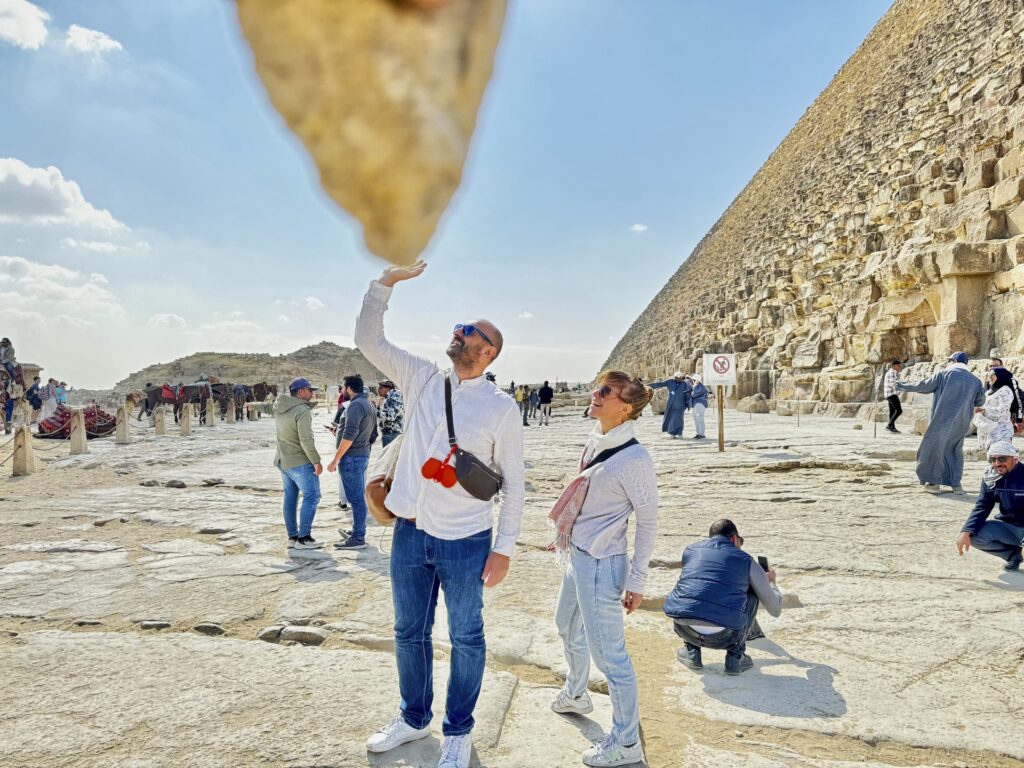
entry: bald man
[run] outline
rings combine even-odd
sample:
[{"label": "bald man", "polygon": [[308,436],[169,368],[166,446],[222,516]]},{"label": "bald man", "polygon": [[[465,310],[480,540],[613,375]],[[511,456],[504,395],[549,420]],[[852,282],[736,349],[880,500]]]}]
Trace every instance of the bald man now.
[{"label": "bald man", "polygon": [[[440,764],[448,768],[467,768],[472,748],[473,711],[481,690],[486,651],[482,612],[484,587],[495,587],[506,576],[520,526],[524,503],[523,433],[516,402],[483,375],[501,352],[504,339],[495,324],[483,319],[456,323],[446,352],[453,365],[449,372],[392,344],[384,337],[383,318],[395,284],[420,276],[427,265],[421,261],[409,267],[390,267],[370,287],[355,326],[355,343],[367,359],[387,375],[405,395],[407,424],[386,506],[396,515],[390,566],[395,623],[395,642],[401,700],[400,713],[369,738],[366,746],[370,752],[383,752],[429,735],[433,692],[432,677],[433,653],[431,631],[439,590],[444,590],[452,648]],[[493,503],[470,494],[454,477],[446,476],[442,464],[450,454],[445,405],[445,380],[451,383],[455,435],[459,444],[500,477],[500,504],[495,535]]]}]

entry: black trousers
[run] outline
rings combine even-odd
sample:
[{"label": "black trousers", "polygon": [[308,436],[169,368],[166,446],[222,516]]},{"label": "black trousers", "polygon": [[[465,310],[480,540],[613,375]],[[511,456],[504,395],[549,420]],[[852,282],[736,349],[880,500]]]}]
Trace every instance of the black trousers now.
[{"label": "black trousers", "polygon": [[903,412],[899,396],[894,394],[889,396],[886,398],[889,409],[889,419],[887,429],[894,429],[897,420]]},{"label": "black trousers", "polygon": [[684,640],[685,644],[690,647],[720,649],[726,650],[727,654],[738,658],[742,656],[745,651],[747,637],[756,620],[756,615],[759,605],[759,600],[752,590],[747,593],[745,608],[747,620],[745,626],[741,630],[724,629],[713,634],[704,635],[698,632],[683,620],[677,619],[673,621],[675,633]]}]

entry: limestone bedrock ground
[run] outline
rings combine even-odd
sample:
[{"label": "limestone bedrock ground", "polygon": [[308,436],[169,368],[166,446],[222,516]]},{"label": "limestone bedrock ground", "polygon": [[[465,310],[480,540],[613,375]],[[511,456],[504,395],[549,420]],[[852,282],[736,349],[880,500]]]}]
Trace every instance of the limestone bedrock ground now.
[{"label": "limestone bedrock ground", "polygon": [[[1024,637],[1024,575],[1003,573],[1000,560],[974,551],[958,559],[953,544],[980,480],[982,462],[968,460],[964,497],[920,493],[910,459],[919,439],[840,419],[728,413],[726,419],[727,451],[719,454],[713,442],[669,439],[659,432],[660,419],[645,414],[637,427],[657,466],[660,489],[659,531],[643,608],[627,619],[628,640],[640,681],[642,726],[648,766],[1012,766],[1024,760]],[[272,465],[273,423],[265,419],[156,438],[150,428],[133,426],[131,445],[95,440],[87,455],[68,457],[66,444],[38,455],[45,469],[29,477],[0,479],[0,655],[5,703],[0,715],[0,765],[44,768],[71,766],[434,766],[437,760],[449,648],[442,600],[436,623],[435,718],[432,737],[384,755],[367,755],[364,739],[398,709],[388,566],[390,530],[371,527],[365,552],[287,552],[280,512],[280,477]],[[519,545],[507,581],[485,595],[489,662],[474,733],[474,765],[498,767],[578,766],[580,753],[611,724],[603,679],[593,671],[594,714],[585,718],[554,715],[547,706],[564,677],[565,663],[552,619],[561,573],[544,548],[550,538],[545,512],[569,477],[591,422],[566,407],[548,428],[526,428],[527,503]],[[737,521],[751,553],[769,556],[786,599],[782,618],[761,617],[767,638],[749,644],[756,668],[740,677],[724,677],[721,652],[706,651],[704,673],[695,675],[674,660],[678,642],[660,608],[678,573],[680,551],[723,515]],[[350,520],[337,506],[337,475],[326,475],[314,534],[330,545]],[[321,411],[314,422],[325,457],[333,445]],[[270,642],[285,625],[287,639]]]}]

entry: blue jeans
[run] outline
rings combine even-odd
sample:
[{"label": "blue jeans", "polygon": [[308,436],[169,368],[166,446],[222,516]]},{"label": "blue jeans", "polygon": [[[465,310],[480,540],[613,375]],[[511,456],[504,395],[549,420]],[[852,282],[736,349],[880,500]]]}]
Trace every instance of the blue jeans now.
[{"label": "blue jeans", "polygon": [[382,447],[386,447],[399,436],[402,432],[390,431],[386,431],[381,433],[381,441]]},{"label": "blue jeans", "polygon": [[579,697],[586,691],[591,657],[607,680],[613,711],[611,735],[619,745],[629,746],[639,741],[639,716],[637,678],[625,645],[623,591],[629,565],[625,554],[596,559],[574,545],[570,549],[570,562],[562,581],[555,617],[556,624],[563,643],[565,657],[569,668],[565,685],[572,696]]},{"label": "blue jeans", "polygon": [[1022,543],[1024,539],[1024,527],[1012,525],[1001,520],[987,520],[978,531],[971,538],[971,546],[994,555],[1008,562],[1020,556]]},{"label": "blue jeans", "polygon": [[674,627],[676,634],[683,638],[688,647],[720,649],[726,650],[728,656],[732,656],[738,661],[745,652],[747,637],[756,619],[756,614],[759,604],[759,599],[753,591],[748,591],[746,599],[745,611],[747,619],[745,627],[740,630],[725,629],[712,634],[700,634],[689,625],[679,620],[674,621]]},{"label": "blue jeans", "polygon": [[[321,495],[319,479],[315,474],[313,464],[303,464],[287,470],[280,470],[282,475],[284,490],[283,515],[289,538],[310,536],[312,524]],[[300,490],[303,496],[298,528],[296,524],[296,511]]]},{"label": "blue jeans", "polygon": [[367,514],[368,510],[365,501],[366,472],[369,456],[352,456],[344,455],[339,463],[338,468],[346,498],[352,509],[353,523],[352,536],[361,539],[365,539]]},{"label": "blue jeans", "polygon": [[413,728],[425,728],[431,721],[433,692],[432,669],[433,661],[432,632],[439,589],[444,591],[452,649],[444,719],[442,729],[445,736],[468,734],[474,726],[473,711],[481,690],[486,651],[483,618],[483,583],[481,577],[491,546],[491,529],[486,530],[463,539],[443,540],[431,536],[416,527],[415,523],[399,518],[395,524],[390,565],[395,615],[394,628],[403,720]]}]

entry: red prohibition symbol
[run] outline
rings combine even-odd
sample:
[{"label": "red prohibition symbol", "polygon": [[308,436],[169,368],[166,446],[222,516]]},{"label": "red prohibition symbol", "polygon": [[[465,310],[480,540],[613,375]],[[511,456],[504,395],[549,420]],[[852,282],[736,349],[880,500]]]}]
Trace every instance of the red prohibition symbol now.
[{"label": "red prohibition symbol", "polygon": [[727,357],[719,356],[713,359],[712,366],[715,372],[719,374],[724,374],[728,372],[730,368],[730,363]]}]

